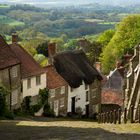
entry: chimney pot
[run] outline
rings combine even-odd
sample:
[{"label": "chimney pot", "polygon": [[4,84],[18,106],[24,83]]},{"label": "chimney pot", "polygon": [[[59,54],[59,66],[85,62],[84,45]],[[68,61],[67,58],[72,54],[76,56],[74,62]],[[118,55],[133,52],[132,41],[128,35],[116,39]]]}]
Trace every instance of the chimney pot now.
[{"label": "chimney pot", "polygon": [[120,61],[116,61],[116,68],[119,68],[121,65]]},{"label": "chimney pot", "polygon": [[14,44],[18,43],[18,36],[16,32],[14,33],[12,33],[12,44]]},{"label": "chimney pot", "polygon": [[95,67],[100,73],[101,71],[101,62],[95,62]]},{"label": "chimney pot", "polygon": [[48,46],[48,52],[49,60],[49,64],[53,64],[53,57],[56,53],[56,47],[57,47],[56,43],[49,43]]}]

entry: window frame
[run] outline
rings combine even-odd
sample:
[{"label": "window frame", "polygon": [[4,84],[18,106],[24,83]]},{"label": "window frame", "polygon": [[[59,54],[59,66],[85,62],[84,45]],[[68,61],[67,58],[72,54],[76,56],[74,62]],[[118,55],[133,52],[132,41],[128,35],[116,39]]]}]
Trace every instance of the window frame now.
[{"label": "window frame", "polygon": [[36,86],[41,85],[41,75],[37,75],[39,76],[36,76]]},{"label": "window frame", "polygon": [[31,78],[28,78],[27,81],[27,89],[30,89],[31,87]]}]

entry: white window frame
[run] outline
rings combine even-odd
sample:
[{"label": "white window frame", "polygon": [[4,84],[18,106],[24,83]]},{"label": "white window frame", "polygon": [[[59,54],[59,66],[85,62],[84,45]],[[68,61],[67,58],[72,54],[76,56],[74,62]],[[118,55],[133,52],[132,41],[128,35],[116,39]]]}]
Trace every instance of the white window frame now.
[{"label": "white window frame", "polygon": [[19,75],[18,74],[17,66],[15,66],[11,68],[11,75],[14,79],[15,78]]},{"label": "white window frame", "polygon": [[27,89],[30,89],[31,87],[31,78],[28,78],[27,81]]},{"label": "white window frame", "polygon": [[11,105],[14,105],[18,103],[18,89],[14,89],[16,90],[12,91],[12,94]]},{"label": "white window frame", "polygon": [[55,97],[55,89],[50,89],[50,96],[51,98]]},{"label": "white window frame", "polygon": [[60,107],[64,107],[64,101],[65,103],[64,98],[61,98],[59,102],[60,103]]},{"label": "white window frame", "polygon": [[[37,75],[39,76],[36,76],[36,83],[37,87],[39,85],[41,85],[41,75]],[[39,77],[39,81],[38,79]]]},{"label": "white window frame", "polygon": [[65,90],[65,86],[62,86],[61,89],[61,94],[64,94],[66,89]]}]

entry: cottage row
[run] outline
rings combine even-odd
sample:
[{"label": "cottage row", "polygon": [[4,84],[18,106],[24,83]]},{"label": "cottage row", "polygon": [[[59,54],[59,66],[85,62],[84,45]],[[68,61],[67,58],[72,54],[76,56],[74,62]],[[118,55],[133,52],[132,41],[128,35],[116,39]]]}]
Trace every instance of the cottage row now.
[{"label": "cottage row", "polygon": [[17,42],[18,38],[17,34],[12,34],[12,44],[8,45],[5,41],[1,35],[0,38],[0,86],[4,86],[11,93],[7,97],[7,104],[10,109],[15,109],[20,107],[23,100],[26,96],[32,96],[32,104],[36,104],[38,97],[39,89],[47,88],[49,91],[49,103],[51,107],[54,111],[56,116],[65,116],[69,113],[74,113],[81,109],[83,115],[91,116],[94,114],[99,112],[101,108],[101,83],[102,77],[96,68],[92,67],[89,62],[85,54],[82,50],[70,51],[58,53],[57,52],[56,44],[53,43],[49,44],[48,50],[49,54],[49,65],[44,68],[41,67]]}]

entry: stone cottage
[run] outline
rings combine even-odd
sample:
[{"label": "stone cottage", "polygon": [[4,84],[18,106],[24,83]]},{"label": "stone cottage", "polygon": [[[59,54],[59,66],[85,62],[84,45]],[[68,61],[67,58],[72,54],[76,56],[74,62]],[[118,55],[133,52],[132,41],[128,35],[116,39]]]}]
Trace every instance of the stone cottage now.
[{"label": "stone cottage", "polygon": [[9,93],[6,98],[8,107],[10,109],[14,109],[19,107],[21,103],[22,99],[21,88],[21,71],[20,66],[21,68],[21,63],[19,59],[15,56],[15,54],[10,47],[5,41],[3,37],[0,34],[0,86],[4,86],[9,92]]},{"label": "stone cottage", "polygon": [[[90,116],[90,118],[94,114],[99,112],[100,111],[101,99],[101,83],[102,77],[98,71],[93,67],[90,64],[85,54],[82,50],[69,51],[58,53],[56,55],[56,46],[52,44],[48,47],[49,53],[49,61],[53,66],[59,75],[64,79],[67,84],[66,92],[67,100],[66,98],[67,106],[67,113],[75,114],[79,108],[80,108],[82,115]],[[50,91],[50,98],[53,98],[51,93]]]},{"label": "stone cottage", "polygon": [[54,66],[52,65],[50,65],[46,67],[45,68],[47,75],[47,89],[49,89],[50,98],[49,99],[50,107],[54,109],[54,112],[56,116],[65,116],[67,115],[67,111],[68,97],[68,84],[57,72]]},{"label": "stone cottage", "polygon": [[135,47],[134,51],[134,55],[130,61],[129,66],[129,68],[126,76],[126,80],[124,94],[124,107],[126,107],[128,111],[127,113],[127,117],[129,118],[129,114],[131,105],[133,105],[135,109],[134,110],[134,118],[137,119],[137,116],[136,118],[138,111],[138,104],[140,104],[140,46],[139,44]]},{"label": "stone cottage", "polygon": [[22,91],[22,96],[23,98],[27,96],[31,96],[32,98],[32,104],[35,104],[37,102],[38,98],[39,89],[43,89],[46,88],[46,73],[44,69],[34,60],[32,56],[27,53],[18,43],[18,36],[15,32],[15,34],[12,34],[12,45],[11,43],[10,48],[15,54],[15,55],[21,63],[21,77]]}]

